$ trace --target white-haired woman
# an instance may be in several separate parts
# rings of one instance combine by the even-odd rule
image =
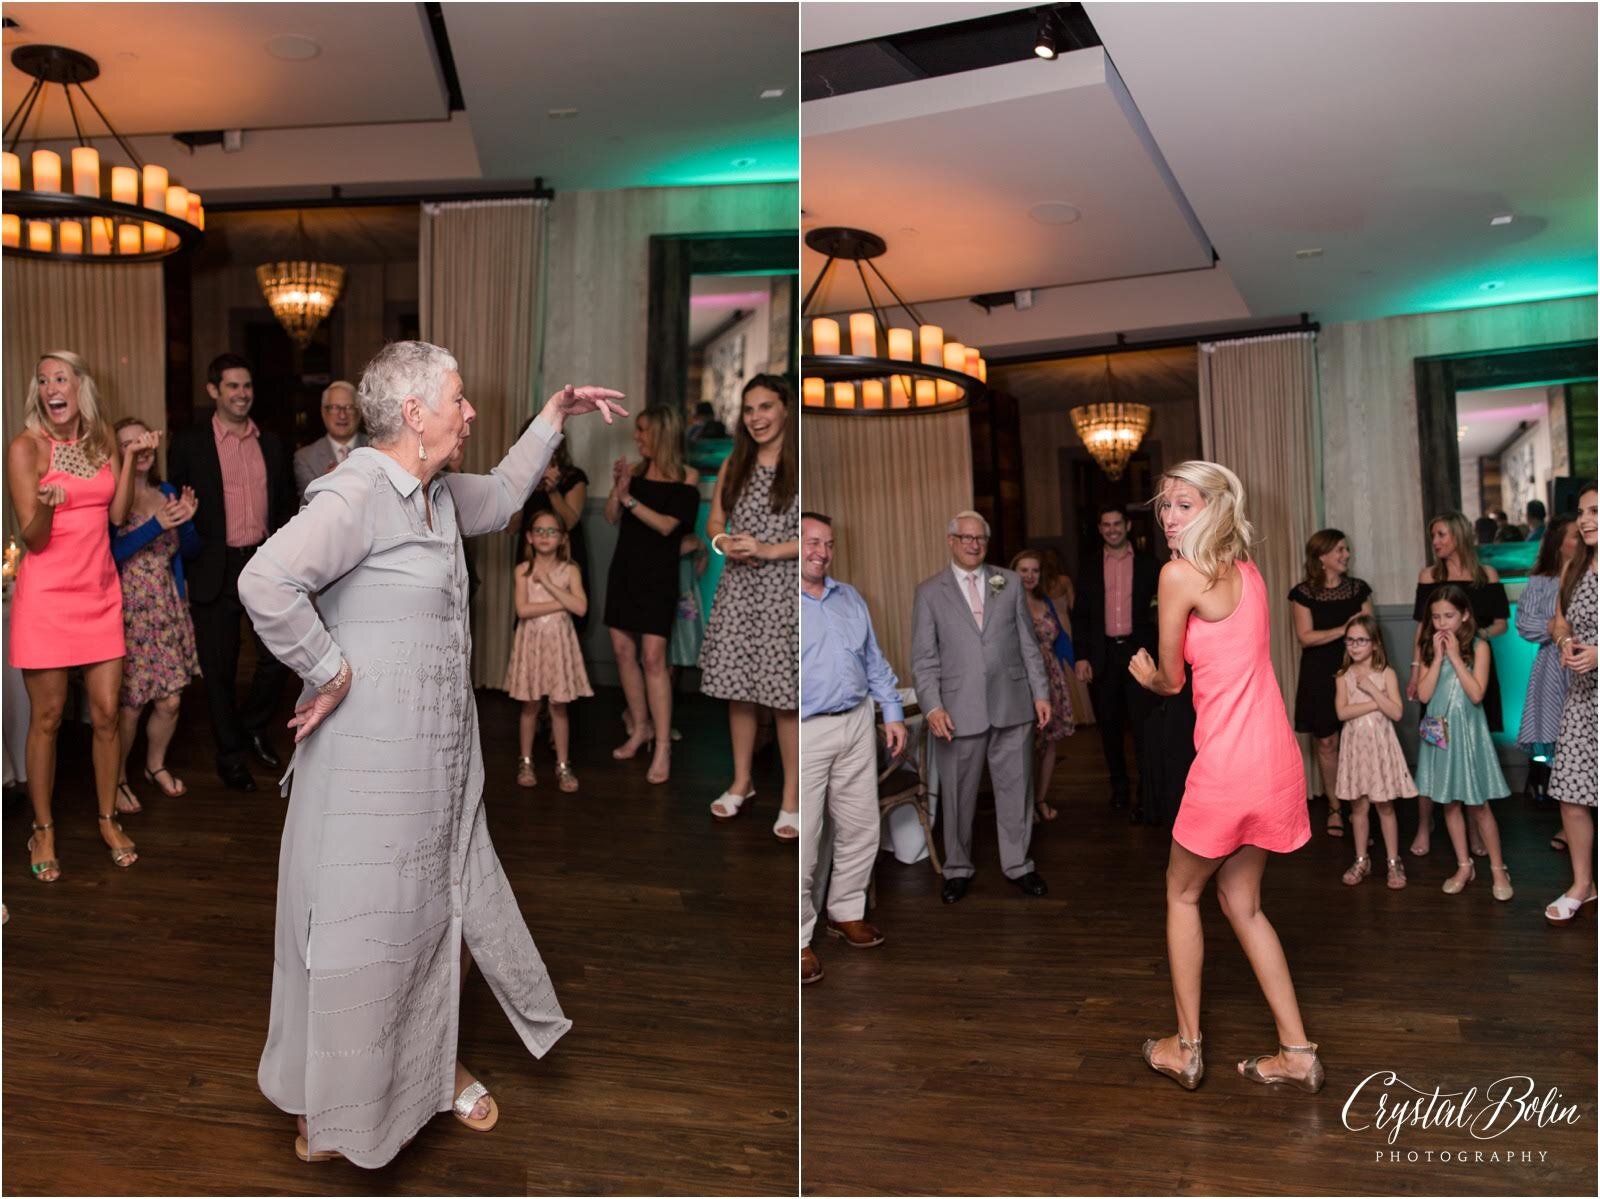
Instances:
[[[125,651],[120,581],[110,548],[110,527],[124,520],[132,497],[135,458],[159,444],[159,432],[130,439],[120,457],[87,365],[76,353],[53,350],[38,359],[23,413],[24,430],[7,447],[7,484],[26,551],[16,579],[9,645],[11,664],[22,670],[31,707],[25,752],[34,823],[28,845],[34,878],[53,883],[62,875],[55,851],[52,806],[56,742],[67,698],[69,668],[82,667],[89,699],[100,833],[116,866],[127,868],[138,858],[133,843],[114,818],[114,806],[121,758],[118,707]]]
[[[1203,929],[1198,904],[1209,879],[1216,874],[1218,900],[1249,960],[1278,1027],[1279,1052],[1239,1062],[1240,1073],[1256,1082],[1291,1085],[1315,1093],[1324,1083],[1316,1044],[1308,1042],[1283,950],[1260,906],[1260,886],[1269,853],[1288,853],[1311,838],[1299,747],[1287,716],[1270,660],[1268,600],[1260,574],[1248,556],[1254,533],[1245,516],[1245,492],[1235,473],[1218,464],[1190,460],[1163,475],[1156,511],[1173,557],[1161,570],[1158,596],[1159,666],[1141,649],[1128,667],[1142,686],[1159,695],[1176,695],[1184,685],[1184,662],[1192,667],[1196,751],[1173,832],[1167,875],[1167,943],[1179,1029],[1175,1036],[1144,1042],[1145,1062],[1192,1090],[1203,1077],[1200,1012]]]
[[[306,682],[294,716],[293,788],[281,849],[270,1027],[257,1078],[265,1096],[300,1120],[296,1152],[306,1160],[340,1154],[362,1167],[382,1167],[437,1112],[451,1110],[471,1128],[487,1132],[499,1116],[495,1102],[456,1059],[458,1003],[453,993],[475,960],[529,1051],[541,1057],[569,1027],[490,841],[481,804],[483,772],[469,662],[468,587],[461,537],[505,528],[544,471],[568,417],[597,409],[610,422],[619,392],[589,387],[559,391],[489,476],[439,472],[471,430],[474,413],[452,355],[424,342],[398,342],[385,347],[367,367],[357,394],[372,444],[309,485],[306,508],[260,548],[240,576],[239,595],[265,645]]]

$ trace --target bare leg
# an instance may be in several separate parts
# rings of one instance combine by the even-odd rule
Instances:
[[[743,701],[728,701],[728,717],[733,763],[733,778],[726,791],[737,796],[746,795],[751,789],[752,764],[757,728],[756,704]]]
[[[1595,881],[1591,859],[1595,836],[1595,823],[1588,808],[1580,804],[1560,803],[1560,811],[1573,871],[1573,884],[1564,894],[1579,901],[1586,899],[1595,891]]]
[[[84,674],[90,709],[93,733],[92,748],[98,815],[114,816],[116,788],[122,759],[119,724],[119,702],[124,659],[118,658],[84,667]],[[102,839],[112,849],[130,848],[133,844],[131,838],[117,828],[114,820],[99,820],[98,825]]]
[[[644,675],[639,660],[639,639],[634,634],[614,628],[609,630],[619,675],[626,702],[630,734],[625,744],[613,752],[613,756],[622,759],[632,758],[643,744],[652,738],[653,731],[650,727]]]
[[[1218,900],[1250,962],[1253,971],[1272,1012],[1280,1045],[1304,1045],[1308,1043],[1287,962],[1276,932],[1260,908],[1260,885],[1268,857],[1266,850],[1246,845],[1229,858],[1218,871]],[[1286,1055],[1278,1053],[1260,1062],[1258,1068],[1263,1075],[1302,1078],[1309,1074],[1313,1061],[1309,1055]]]
[[[646,780],[652,783],[665,783],[670,776],[672,689],[667,660],[667,638],[645,633],[641,638],[640,654],[650,715],[657,733],[654,755]]]
[[[1488,803],[1471,808],[1472,824],[1468,831],[1475,831],[1484,848],[1487,850],[1492,870],[1504,871],[1501,842],[1496,819]]]
[[[1417,800],[1418,825],[1410,850],[1413,856],[1424,857],[1428,855],[1431,849],[1431,835],[1433,812],[1433,804],[1431,798],[1426,796],[1419,796]]]
[[[535,699],[523,702],[519,714],[519,755],[531,759],[541,701]]]
[[[56,744],[67,695],[67,672],[63,670],[30,670],[23,670],[25,687],[30,701],[30,713],[25,752],[28,774],[28,789],[33,811],[33,823],[43,826],[52,823],[52,804]],[[55,858],[54,829],[47,829],[33,833],[32,860],[34,864]],[[54,881],[61,872],[53,869],[40,876],[45,881]]]
[[[1392,802],[1379,802],[1372,805],[1376,809],[1387,860],[1399,857],[1399,839],[1397,815]]]
[[[1057,742],[1047,740],[1035,753],[1034,793],[1036,810],[1041,818],[1047,821],[1055,819],[1058,813],[1054,807],[1049,804],[1047,797],[1057,758]]]
[[[1336,787],[1339,746],[1339,733],[1330,736],[1314,738],[1314,746],[1323,792],[1328,798],[1330,823],[1334,816],[1340,814],[1340,802],[1336,796]],[[1364,844],[1358,841],[1358,853],[1364,852]]]
[[[784,812],[797,813],[799,804],[798,792],[799,758],[799,723],[797,710],[774,710],[774,718],[777,727],[779,750],[784,772],[784,778],[781,808]]]
[[[146,753],[146,767],[152,774],[166,768],[165,756],[176,730],[181,708],[181,693],[173,693],[156,700],[146,727],[147,748]],[[180,780],[173,776],[172,781],[181,791],[186,790]],[[124,754],[131,746],[131,739],[124,747]]]
[[[1218,860],[1203,858],[1190,852],[1174,841],[1171,845],[1167,873],[1167,948],[1178,1024],[1178,1037],[1195,1042],[1201,1032],[1199,1022],[1204,944],[1203,927],[1198,905],[1207,883],[1222,863]],[[1191,1054],[1179,1045],[1175,1035],[1159,1040],[1151,1059],[1160,1065],[1179,1070],[1188,1065]]]
[[[558,762],[569,762],[570,738],[570,724],[567,704],[551,700],[550,707],[553,739]]]
[[[121,768],[119,772],[119,782],[128,783],[127,761],[137,735],[139,722],[143,712],[143,708],[123,707],[119,710],[119,740],[122,751]]]
[[[1369,817],[1370,807],[1368,799],[1364,796],[1350,802],[1350,826],[1357,862],[1367,855],[1370,821]]]
[[[1444,818],[1447,831],[1459,867],[1451,877],[1464,884],[1470,876],[1471,866],[1465,820],[1459,803],[1450,803],[1445,806]]]

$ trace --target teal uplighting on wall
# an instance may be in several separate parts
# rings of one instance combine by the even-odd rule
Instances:
[[[691,186],[791,182],[797,182],[799,177],[799,145],[797,137],[786,137],[758,143],[717,147],[648,166],[644,170],[645,186]]]
[[[1401,297],[1395,311],[1413,314],[1460,310],[1595,295],[1597,288],[1597,261],[1591,255],[1499,270],[1490,260],[1468,274],[1458,274],[1429,283]]]

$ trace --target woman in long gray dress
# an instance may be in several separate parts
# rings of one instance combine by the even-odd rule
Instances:
[[[499,1114],[494,1101],[456,1059],[459,986],[474,960],[526,1046],[539,1058],[569,1027],[488,836],[481,801],[483,773],[469,662],[468,585],[461,538],[506,527],[548,465],[567,417],[598,409],[609,423],[619,392],[568,387],[557,394],[489,476],[437,473],[467,436],[474,416],[453,356],[425,342],[398,342],[380,352],[363,374],[358,399],[372,443],[311,484],[301,513],[262,546],[241,574],[238,593],[265,645],[306,684],[294,716],[293,788],[281,847],[270,1026],[258,1073],[260,1089],[279,1108],[300,1117],[296,1151],[307,1160],[340,1154],[362,1167],[382,1167],[437,1112],[453,1110],[468,1126],[487,1132]]]

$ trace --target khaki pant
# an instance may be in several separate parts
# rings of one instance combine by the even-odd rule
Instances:
[[[845,714],[814,716],[804,721],[801,781],[801,948],[811,944],[817,918],[814,894],[824,816],[831,817],[833,869],[826,907],[829,918],[836,921],[859,920],[865,916],[866,894],[880,838],[874,705],[870,698]]]

